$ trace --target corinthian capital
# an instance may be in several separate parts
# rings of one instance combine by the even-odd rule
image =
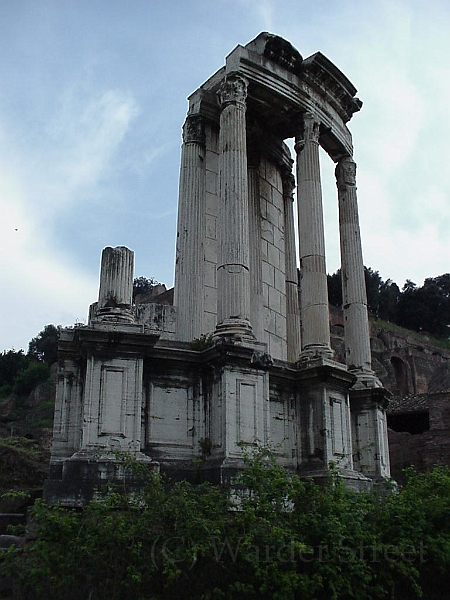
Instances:
[[[348,156],[341,158],[338,162],[335,170],[335,174],[338,187],[345,186],[356,186],[356,164],[352,158]]]
[[[306,143],[309,142],[317,143],[318,144],[320,132],[320,123],[315,116],[311,113],[303,113],[301,121],[299,125],[299,133],[296,138],[295,149],[298,155],[303,149]]]
[[[303,139],[306,141],[312,141],[318,143],[319,137],[319,132],[320,124],[314,116],[313,114],[309,113],[305,113],[303,116]]]
[[[292,201],[295,187],[295,180],[294,176],[290,170],[286,169],[282,174],[283,192],[283,196],[286,198],[291,198]]]
[[[204,146],[205,140],[204,120],[202,116],[197,114],[192,115],[188,115],[184,124],[183,129],[183,143],[198,143]]]
[[[244,77],[234,74],[227,77],[220,86],[218,93],[219,100],[222,108],[231,103],[245,105],[248,83]]]

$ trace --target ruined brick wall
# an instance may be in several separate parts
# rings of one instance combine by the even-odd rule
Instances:
[[[399,482],[403,481],[402,469],[413,464],[418,470],[427,470],[438,464],[450,465],[450,392],[442,393],[427,394],[427,401],[429,417],[429,429],[421,433],[412,434],[405,431],[396,432],[391,429],[388,430],[390,447],[391,469],[392,476]]]
[[[388,328],[372,320],[370,322],[372,365],[378,377],[386,388],[396,397],[450,391],[450,351],[438,346],[427,336],[392,325]],[[342,310],[330,305],[330,321],[332,337],[332,345],[338,361],[344,363],[344,327]]]
[[[436,464],[450,464],[450,352],[436,345],[426,336],[394,326],[390,329],[371,320],[371,347],[374,370],[383,384],[393,395],[388,411],[388,426],[393,424],[394,415],[396,430],[388,429],[389,437],[391,468],[392,476],[401,483],[405,480],[402,471],[405,467],[413,465],[419,470],[428,470]],[[344,363],[344,329],[342,310],[330,305],[332,344],[337,360]],[[424,431],[411,433],[411,421],[414,417],[428,421]]]

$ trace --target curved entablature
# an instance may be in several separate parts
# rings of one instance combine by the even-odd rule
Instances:
[[[285,39],[267,32],[263,32],[245,46],[247,49],[258,54],[262,55],[267,58],[278,64],[287,70],[297,75],[301,75],[303,59],[299,52]]]
[[[281,139],[296,137],[302,114],[306,112],[314,115],[320,125],[319,143],[335,162],[345,155],[352,155],[353,151],[351,134],[346,125],[356,111],[360,110],[362,103],[355,95],[356,89],[340,70],[328,59],[319,52],[303,60],[297,50],[288,42],[282,38],[266,33],[262,33],[244,47],[239,45],[228,55],[225,66],[214,75],[189,98],[191,114],[199,113],[210,121],[219,122],[220,112],[217,100],[217,91],[224,78],[232,74],[239,74],[248,80],[247,113],[255,120],[259,119],[263,128]]]

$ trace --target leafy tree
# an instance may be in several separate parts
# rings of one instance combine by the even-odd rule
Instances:
[[[411,280],[407,279],[402,289],[402,293],[405,293],[414,291],[417,289],[417,285],[413,282]]]
[[[389,598],[412,600],[423,596],[430,600],[447,598],[450,561],[450,470],[442,466],[427,474],[408,473],[407,487],[393,494],[366,492],[357,493],[346,488],[337,469],[323,485],[317,485],[283,469],[269,450],[263,449],[250,459],[246,470],[234,480],[232,496],[222,488],[207,484],[196,486],[183,482],[168,486],[155,471],[143,476],[144,490],[138,495],[111,489],[80,511],[48,507],[41,500],[35,504],[32,515],[37,537],[19,554],[10,550],[7,561],[24,599],[92,600],[132,598],[154,600],[371,600]]]
[[[383,281],[378,271],[373,270],[369,267],[364,267],[364,272],[367,296],[368,311],[377,316],[378,312],[380,299],[380,291]]]
[[[425,331],[439,337],[448,337],[450,332],[450,274],[445,274],[434,278],[427,278],[422,287],[417,287],[414,283],[409,280],[405,283],[398,305],[398,324],[417,331]]]
[[[28,355],[46,363],[47,365],[51,365],[57,361],[58,343],[59,335],[61,327],[50,324],[45,326],[41,332],[29,342]]]
[[[334,306],[338,307],[342,307],[342,288],[341,269],[338,269],[335,273],[331,275],[327,275],[328,293],[328,299],[330,303]]]
[[[401,294],[400,290],[397,284],[389,279],[381,283],[379,290],[379,296],[377,316],[381,319],[388,321],[397,322],[398,305]]]
[[[375,271],[369,267],[364,267],[365,284],[366,286],[368,311],[375,316],[390,321],[395,321],[397,310],[397,306],[400,295],[400,291],[397,285],[389,279],[384,282],[378,271]],[[342,306],[342,291],[341,270],[339,269],[332,275],[327,275],[328,285],[328,294],[329,302],[335,306]]]
[[[134,279],[133,284],[133,302],[138,294],[143,294],[150,293],[155,286],[160,284],[157,280],[152,277],[148,278],[141,276]]]
[[[26,369],[20,371],[14,381],[13,392],[18,395],[27,395],[35,388],[38,383],[48,380],[50,376],[50,370],[48,365],[42,362],[33,360]]]
[[[13,384],[16,377],[20,371],[26,369],[29,363],[29,357],[25,356],[23,350],[16,351],[14,350],[9,350],[0,354],[0,386]]]
[[[29,394],[32,390],[39,382],[47,380],[50,374],[49,367],[57,358],[57,348],[59,329],[53,325],[47,325],[38,335],[30,341],[28,354],[26,356],[23,351],[8,350],[0,354],[0,397],[5,397],[13,393],[20,395]]]

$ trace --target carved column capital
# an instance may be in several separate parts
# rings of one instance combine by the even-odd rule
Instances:
[[[298,154],[303,150],[305,143],[311,142],[312,143],[319,144],[320,127],[320,123],[315,116],[311,113],[303,113],[299,128],[299,133],[296,138],[295,149],[296,153]]]
[[[183,143],[197,143],[205,146],[205,134],[204,119],[201,115],[197,114],[188,115],[183,126]]]
[[[233,74],[228,76],[222,83],[217,93],[222,109],[229,104],[235,104],[245,106],[247,95],[248,82],[246,78],[236,74]]]
[[[356,186],[356,163],[350,156],[346,156],[339,160],[336,166],[335,173],[337,185],[338,189],[344,186]]]
[[[294,192],[296,183],[295,178],[292,172],[286,169],[282,174],[283,194],[284,198],[289,198],[293,201]]]

